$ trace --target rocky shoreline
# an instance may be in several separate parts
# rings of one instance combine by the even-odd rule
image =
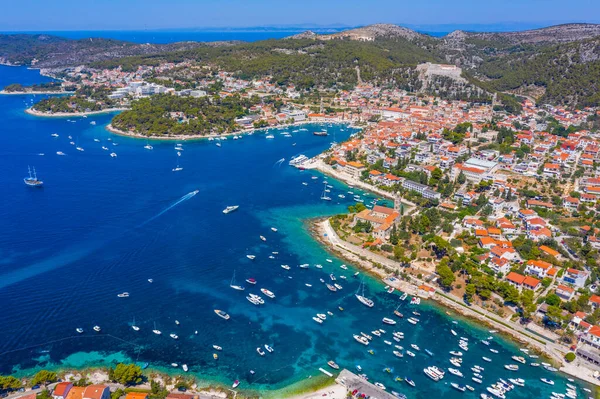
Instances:
[[[120,112],[126,110],[126,108],[112,108],[103,110],[95,111],[71,113],[67,113],[63,112],[59,113],[51,113],[41,112],[36,110],[32,108],[27,108],[25,111],[26,113],[34,116],[43,117],[80,117],[84,116],[102,114],[116,112]]]
[[[431,298],[436,304],[453,311],[463,317],[495,330],[509,339],[529,348],[530,351],[547,358],[564,373],[594,385],[600,386],[600,381],[592,376],[588,369],[584,367],[578,367],[572,364],[565,364],[563,355],[556,344],[545,343],[539,338],[524,334],[517,330],[506,321],[500,321],[498,316],[488,314],[471,307],[464,305],[457,299],[453,299],[449,295],[437,291]],[[411,295],[419,296],[418,285],[423,284],[422,280],[418,281],[413,277],[411,282],[397,279],[393,282],[386,280],[391,275],[382,268],[376,267],[376,264],[382,264],[377,259],[371,258],[348,249],[334,232],[329,223],[329,218],[319,218],[308,221],[308,229],[312,237],[337,256],[363,269],[368,273],[380,279],[385,283]],[[447,310],[447,315],[451,315]]]
[[[275,129],[293,127],[300,127],[305,125],[314,124],[318,125],[331,123],[340,124],[352,124],[348,121],[334,120],[326,122],[318,121],[311,121],[307,120],[305,121],[297,122],[289,124],[284,124],[273,127],[254,128],[238,131],[220,134],[221,135],[180,135],[158,136],[147,136],[133,131],[129,132],[118,129],[110,124],[106,126],[106,129],[112,133],[123,136],[140,139],[177,141],[178,140],[203,140],[213,138],[239,136],[263,132],[265,132],[270,129]]]

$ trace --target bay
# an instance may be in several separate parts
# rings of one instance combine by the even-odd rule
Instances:
[[[149,140],[154,150],[145,150],[146,141],[112,135],[104,129],[113,115],[97,115],[86,118],[38,118],[24,114],[24,109],[44,96],[14,95],[0,97],[0,162],[3,205],[0,209],[0,331],[0,373],[26,375],[42,368],[58,369],[107,366],[119,361],[148,362],[150,368],[174,374],[183,372],[170,366],[172,362],[189,365],[191,375],[226,384],[239,378],[244,388],[268,393],[321,374],[316,370],[330,360],[354,371],[358,363],[372,380],[414,398],[474,396],[451,389],[452,381],[473,385],[470,369],[475,363],[484,367],[484,385],[475,387],[477,394],[498,378],[522,377],[527,385],[510,393],[510,398],[547,397],[551,391],[564,392],[566,377],[524,364],[517,374],[503,369],[519,351],[516,345],[498,336],[490,340],[499,353],[494,355],[479,341],[490,335],[486,328],[460,318],[455,325],[442,308],[426,301],[417,307],[399,300],[399,294],[387,294],[378,280],[364,275],[366,295],[376,302],[371,310],[353,298],[362,278],[352,278],[355,268],[341,269],[343,261],[330,255],[307,233],[307,219],[344,212],[351,203],[347,186],[330,178],[332,202],[320,201],[325,177],[315,172],[299,171],[286,165],[290,158],[299,154],[313,156],[328,148],[331,140],[342,141],[355,131],[343,125],[325,126],[331,136],[322,137],[311,135],[323,125],[307,125],[305,132],[296,127],[270,130],[272,141],[262,132],[224,141],[221,148],[207,140],[181,142],[184,149],[179,157],[171,141]],[[450,334],[450,328],[470,340],[470,350],[464,354],[463,379],[450,376],[435,384],[421,372],[428,365],[450,368],[448,350],[458,350],[458,339]],[[30,83],[42,81],[36,71],[20,68],[0,67],[0,86],[15,82]],[[412,342],[421,348],[414,357],[396,358],[384,340],[392,341],[392,330],[403,331],[406,338],[398,344],[409,350]],[[406,317],[418,309],[420,322],[415,327],[402,318],[394,328],[381,323],[398,305]],[[382,328],[387,332],[366,347],[355,342],[351,335]],[[277,295],[258,308],[244,298],[250,292],[260,295],[259,288],[267,288]],[[29,165],[34,166],[45,187],[35,190],[22,184]],[[333,294],[323,286],[332,272],[344,289]],[[235,270],[237,282],[246,286],[244,293],[228,287]],[[321,326],[311,319],[316,313],[333,312]],[[261,358],[255,348],[270,345],[276,350]],[[227,321],[215,316],[214,309],[223,309],[232,316]],[[416,388],[394,381],[395,377],[414,379]],[[227,205],[241,205],[238,210],[226,215],[221,212]],[[557,381],[553,388],[539,381],[542,376]],[[212,345],[224,347],[215,362]],[[256,278],[256,287],[243,282],[246,278]],[[117,293],[130,292],[130,298],[117,298]],[[101,334],[92,330],[94,324],[102,327]],[[152,334],[155,324],[164,334]],[[376,197],[364,194],[366,204]],[[131,330],[133,318],[140,331]],[[81,335],[74,332],[79,326],[86,331]],[[493,359],[492,363],[483,362],[482,355]],[[178,162],[183,171],[172,172]],[[308,270],[297,267],[308,262]]]

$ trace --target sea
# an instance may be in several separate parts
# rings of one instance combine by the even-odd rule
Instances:
[[[104,30],[100,31],[88,30],[62,31],[36,31],[14,32],[0,32],[0,33],[5,34],[25,33],[30,34],[49,34],[76,40],[91,38],[101,38],[119,40],[136,43],[143,43],[164,44],[187,41],[209,42],[220,41],[237,41],[252,42],[273,39],[279,39],[295,35],[303,32],[309,29],[320,34],[329,34],[337,32],[348,28],[334,28],[330,29],[308,28],[300,29],[285,29],[243,30],[239,29],[225,30]],[[419,30],[419,32],[436,37],[440,37],[445,35],[450,32],[426,31]]]
[[[223,141],[221,148],[209,140],[183,141],[179,156],[172,141],[134,139],[111,134],[105,129],[113,114],[58,118],[33,117],[23,112],[43,95],[4,95],[0,97],[0,184],[3,198],[0,219],[0,374],[29,375],[41,369],[61,370],[111,366],[119,362],[133,362],[164,373],[183,374],[182,365],[188,364],[190,377],[227,386],[239,378],[241,389],[274,398],[326,381],[327,377],[317,370],[331,360],[355,372],[358,364],[370,379],[411,398],[476,397],[498,378],[524,378],[527,384],[508,393],[509,398],[549,397],[551,392],[565,392],[567,377],[528,364],[542,359],[529,359],[515,344],[483,326],[452,314],[427,299],[417,306],[400,299],[401,292],[387,293],[381,280],[362,271],[331,254],[308,233],[311,219],[345,212],[357,193],[369,205],[378,198],[314,171],[301,171],[287,165],[291,158],[300,154],[313,156],[329,148],[332,141],[343,141],[358,130],[342,125],[312,125],[275,129]],[[458,337],[468,338],[469,350],[464,352],[461,378],[451,375],[436,383],[424,376],[423,368],[432,364],[448,370],[451,350],[458,350]],[[33,84],[49,80],[28,68],[0,66],[0,88],[11,83]],[[381,329],[387,331],[365,347],[355,341],[352,335]],[[34,168],[44,188],[24,186],[29,167]],[[517,353],[528,358],[517,373],[504,368]],[[373,309],[362,305],[354,296],[364,282],[364,294],[375,302]],[[324,286],[332,273],[343,288],[333,293]],[[471,366],[482,366],[483,384],[473,383]],[[257,307],[245,299],[249,292],[263,296],[265,304]],[[449,383],[471,384],[476,392],[458,392]],[[392,340],[392,331],[404,331],[404,339],[399,343]],[[256,351],[268,344],[275,350],[261,357]],[[394,344],[403,346],[404,358],[393,356]],[[326,320],[320,325],[311,318],[329,311]],[[225,320],[215,314],[214,309],[226,310],[231,319]],[[239,209],[226,215],[221,211],[229,205],[239,205]],[[394,327],[381,323],[384,316],[398,321]],[[331,202],[320,199],[324,189],[330,189]],[[274,292],[274,300],[261,294],[260,287]],[[556,381],[553,387],[540,381],[541,376]],[[325,137],[311,134],[324,128],[330,134]],[[405,321],[410,315],[420,320],[416,326]],[[395,379],[414,379],[415,388]],[[245,285],[245,291],[230,289],[230,284]],[[402,320],[393,315],[396,308],[406,316]],[[480,343],[491,335],[490,347]],[[256,286],[244,282],[254,277]],[[127,299],[116,296],[128,291]],[[223,347],[218,353],[212,345]]]

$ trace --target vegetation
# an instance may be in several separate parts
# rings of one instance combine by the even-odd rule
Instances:
[[[45,385],[49,383],[55,382],[57,380],[57,376],[55,372],[51,372],[47,370],[41,370],[37,373],[36,373],[31,382],[32,385]]]
[[[108,94],[110,94],[110,89],[106,87],[82,87],[76,91],[75,95],[69,96],[63,96],[53,97],[42,100],[34,105],[33,109],[41,112],[64,113],[72,113],[98,111],[110,108],[115,107],[116,102],[108,98]]]
[[[175,96],[163,94],[141,99],[133,103],[131,109],[123,112],[116,116],[111,123],[115,128],[125,131],[133,130],[137,133],[150,136],[171,135],[206,135],[216,133],[224,133],[234,131],[237,127],[235,119],[248,114],[248,108],[259,102],[258,98],[245,99],[238,95],[229,96],[222,98],[218,96],[196,98]]]
[[[119,363],[114,369],[112,368],[109,369],[109,380],[120,383],[124,385],[133,385],[138,384],[142,382],[142,372],[141,367],[134,364],[127,364]]]

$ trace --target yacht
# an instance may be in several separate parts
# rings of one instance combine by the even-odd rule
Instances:
[[[246,282],[250,284],[254,285],[256,284],[256,280],[253,278],[249,278],[245,280],[247,281]]]
[[[452,368],[448,368],[448,370],[450,373],[459,377],[463,377],[463,375],[461,371],[457,369]]]
[[[498,388],[488,387],[486,388],[488,392],[500,399],[505,399],[505,396],[502,390],[496,389]],[[489,399],[489,396],[488,397]]]
[[[28,168],[29,176],[23,179],[24,183],[28,186],[33,187],[42,187],[43,185],[43,181],[39,180],[37,177],[36,172],[34,167],[33,170],[33,176],[30,168],[28,165]]]
[[[509,378],[509,381],[513,384],[521,387],[525,385],[525,380],[521,378],[517,378],[515,379]]]
[[[240,383],[240,381],[239,380],[235,380],[232,385],[232,389],[234,389],[238,387]]]
[[[270,346],[267,344],[265,344],[264,347],[269,353],[273,353],[274,351],[274,349]]]
[[[382,320],[383,323],[391,325],[395,325],[396,323],[396,321],[391,319],[387,318],[384,317]]]
[[[214,312],[220,317],[226,320],[229,320],[230,318],[230,316],[225,312],[221,310],[217,309],[215,309]]]
[[[76,150],[77,150],[81,152],[84,152],[84,149],[82,147],[78,146],[77,145]]]
[[[490,352],[497,354],[499,353],[499,351],[495,349],[491,348],[490,350],[489,348]]]
[[[65,153],[61,151],[57,151],[56,154],[60,156],[64,156],[66,155]]]
[[[152,146],[148,144],[143,147],[148,150],[153,150],[153,146]]]
[[[133,318],[133,321],[131,326],[134,331],[139,331],[140,329],[141,328],[137,326],[135,322],[135,318]]]
[[[506,369],[512,371],[518,371],[519,368],[518,365],[513,364],[509,364],[504,366],[505,368]]]
[[[332,368],[336,370],[340,369],[339,368],[339,364],[338,366],[333,360],[331,360],[326,363]]]
[[[487,357],[482,357],[483,360],[487,362],[491,362],[493,360]]]
[[[249,254],[245,256],[247,257],[247,258],[251,260],[253,260],[257,257],[254,255]]]
[[[524,364],[526,363],[526,361],[523,357],[517,356],[512,356],[511,358],[516,361],[521,363]]]
[[[356,341],[366,346],[367,345],[369,345],[369,340],[363,336],[355,334],[354,333],[353,337]]]
[[[184,365],[183,363],[182,368],[184,371],[185,372],[189,371],[188,370],[188,367],[185,363]]]
[[[154,321],[154,329],[152,330],[154,334],[159,335],[163,334],[162,333],[161,331],[156,328],[156,324]]]
[[[171,338],[177,340],[178,338],[178,336],[176,334],[172,333],[170,335]]]
[[[282,268],[286,270],[290,270],[291,269],[289,265],[284,265],[286,264],[280,266],[282,267]]]
[[[76,332],[80,334],[84,332],[85,331],[81,328],[76,328]]]
[[[261,288],[261,292],[268,297],[273,299],[274,297],[275,299],[275,294],[269,290],[264,288]]]
[[[245,290],[245,287],[241,286],[236,284],[235,279],[235,269],[234,271],[231,282],[230,283],[230,287],[236,290],[242,291]]]
[[[550,380],[546,378],[540,378],[541,381],[545,383],[550,385],[554,385],[554,381],[552,380]]]
[[[171,363],[171,366],[177,368],[178,366],[178,364],[176,363]]]
[[[101,149],[105,151],[108,151],[109,150],[108,147],[104,146],[102,146]]]
[[[261,235],[259,236],[262,241],[265,242],[266,242],[266,238],[263,236]]]
[[[408,350],[407,349],[406,354],[412,357],[413,357],[417,356],[412,352]]]
[[[414,325],[416,325],[419,321],[418,319],[411,317],[407,319],[408,322]]]
[[[274,139],[274,135],[270,134],[264,137],[267,139]]]
[[[449,353],[453,355],[453,356],[457,356],[459,357],[463,356],[463,353],[459,351],[450,351]]]
[[[415,344],[411,344],[411,346],[414,350],[419,351],[420,351],[420,347],[419,346]]]
[[[317,317],[312,317],[313,320],[320,324],[324,323],[323,322],[323,320]]]
[[[52,136],[50,137],[56,137],[54,138],[59,137],[59,135],[55,133],[54,133],[50,135]]]
[[[149,283],[153,283],[153,278],[152,280],[151,278],[147,280]]]
[[[120,298],[127,298],[131,295],[127,292],[124,292],[116,295]]]
[[[264,356],[265,354],[265,352],[261,349],[263,348],[257,347],[256,349],[257,353],[261,356]]]
[[[462,386],[458,385],[460,384],[454,383],[449,384],[454,388],[462,392],[465,392],[466,388],[467,387]]]
[[[113,158],[117,157],[117,154],[113,152],[109,154],[111,155],[110,156]],[[182,168],[176,168],[178,170],[182,170]],[[176,171],[175,169],[173,170]]]
[[[227,206],[223,211],[224,214],[227,214],[234,211],[238,209],[240,207],[237,205],[233,205],[235,206]]]
[[[100,332],[101,330],[101,328],[97,325],[93,327],[93,330],[97,332]]]
[[[326,284],[326,286],[330,291],[335,292],[337,291],[337,288],[335,286],[328,284]]]
[[[371,308],[374,306],[374,302],[370,299],[365,297],[364,294],[364,280],[359,287],[356,294],[355,295],[355,296],[360,302],[366,306]],[[362,291],[360,295],[358,294],[358,290],[360,290],[361,286],[362,287]]]
[[[217,345],[212,345],[213,348],[218,351],[222,351],[222,347],[221,347]]]

